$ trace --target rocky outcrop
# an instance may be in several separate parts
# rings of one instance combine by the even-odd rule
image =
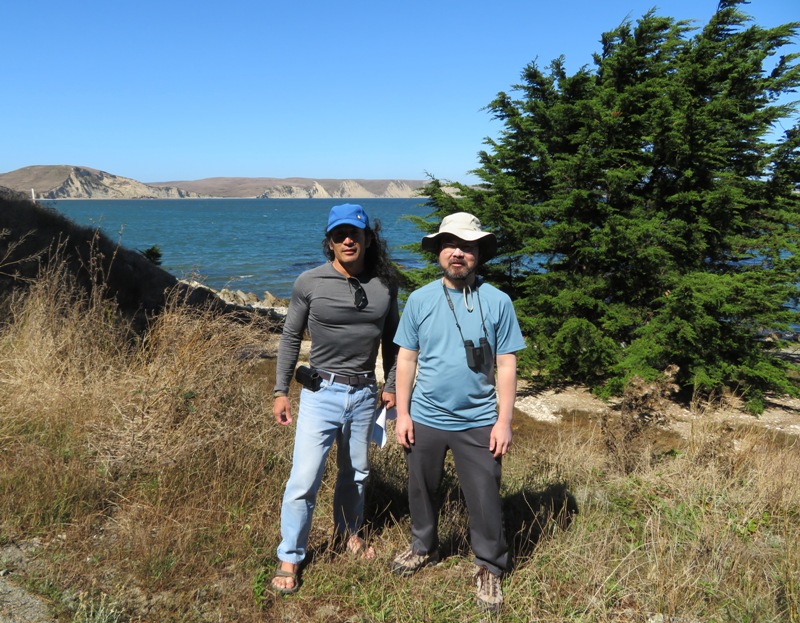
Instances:
[[[256,197],[261,199],[270,198],[328,198],[331,196],[318,182],[314,182],[308,186],[290,185],[281,185],[269,188]]]
[[[338,198],[357,197],[366,198],[375,197],[375,194],[369,191],[356,181],[352,180],[344,180],[334,192],[333,196]]]
[[[383,192],[382,196],[388,198],[398,198],[413,197],[418,195],[418,188],[414,187],[415,188],[410,187],[407,183],[397,180],[393,180],[388,183],[386,190]]]
[[[200,198],[201,194],[171,186],[161,186],[149,185],[132,179],[111,174],[104,171],[84,167],[70,166],[32,166],[17,170],[0,176],[0,183],[17,191],[25,193],[34,192],[37,200],[44,199],[127,199],[160,198]]]
[[[256,311],[277,323],[282,323],[288,311],[289,300],[281,299],[265,290],[262,300],[253,292],[245,292],[241,290],[232,290],[225,288],[218,291],[206,285],[193,280],[182,280],[182,283],[192,289],[205,291],[229,305],[238,308]]]
[[[283,184],[268,187],[256,198],[410,198],[418,195],[418,188],[423,184],[413,182],[397,180],[349,180],[308,180],[307,183]]]
[[[154,198],[196,198],[200,195],[174,187],[162,187],[150,186],[132,179],[114,175],[103,171],[98,171],[77,167],[73,167],[68,177],[58,187],[37,195],[37,199],[58,199],[62,198],[87,199],[131,199]]]

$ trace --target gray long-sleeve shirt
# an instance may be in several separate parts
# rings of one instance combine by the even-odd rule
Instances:
[[[307,327],[311,338],[310,365],[315,368],[342,375],[374,374],[378,350],[381,345],[386,391],[394,392],[394,367],[397,348],[392,341],[400,318],[396,296],[376,277],[358,276],[369,303],[363,310],[356,310],[352,285],[329,262],[302,273],[295,281],[278,351],[275,391],[287,392],[295,369],[304,333]]]

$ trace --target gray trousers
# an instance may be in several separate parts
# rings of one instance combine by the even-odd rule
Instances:
[[[468,509],[470,540],[476,564],[485,566],[496,575],[501,575],[508,569],[508,548],[504,530],[500,495],[501,459],[496,459],[488,449],[492,425],[455,432],[437,429],[414,422],[415,443],[406,452],[409,475],[409,500],[412,538],[411,547],[415,554],[426,554],[439,548],[437,492],[442,480],[445,456],[448,449],[452,451],[455,467]]]

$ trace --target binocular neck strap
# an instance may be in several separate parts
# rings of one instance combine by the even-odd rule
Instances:
[[[442,284],[444,294],[450,309],[454,317],[455,323],[461,337],[462,341],[464,341],[463,333],[457,318],[452,300],[443,277]],[[475,294],[478,301],[479,310],[484,336],[488,339],[488,333],[485,326],[483,313],[482,312],[482,307],[480,299],[479,288],[476,280]]]

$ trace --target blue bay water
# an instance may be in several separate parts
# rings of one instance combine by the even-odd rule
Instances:
[[[371,219],[379,219],[393,259],[405,267],[420,266],[423,259],[398,247],[419,241],[422,235],[404,216],[426,216],[431,210],[424,206],[422,198],[406,199],[221,199],[117,200],[53,200],[43,202],[79,225],[98,227],[112,239],[127,248],[141,250],[157,245],[163,254],[161,267],[179,278],[193,278],[215,289],[228,288],[252,292],[262,299],[265,290],[281,298],[288,298],[294,280],[300,272],[325,261],[322,251],[322,240],[329,210],[334,205],[348,202],[362,205]]]

